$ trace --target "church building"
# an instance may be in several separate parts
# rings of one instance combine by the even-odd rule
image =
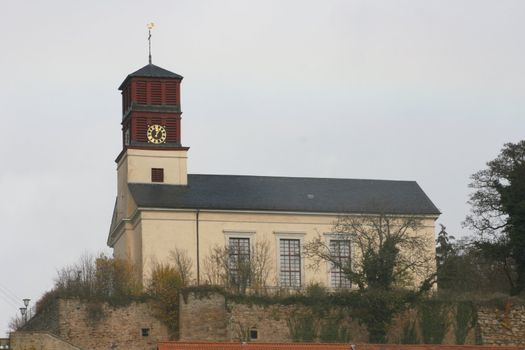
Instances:
[[[187,167],[189,147],[183,143],[183,131],[181,123],[181,84],[183,77],[150,63],[127,76],[119,88],[122,93],[122,150],[117,157],[117,196],[107,243],[113,249],[115,258],[126,259],[136,266],[145,281],[155,263],[170,262],[170,253],[175,250],[184,251],[191,260],[191,267],[194,283],[206,283],[205,261],[214,247],[235,247],[230,251],[239,256],[249,256],[255,242],[267,242],[270,259],[268,285],[295,288],[317,283],[336,288],[350,286],[338,270],[327,265],[312,269],[302,250],[303,244],[319,235],[324,236],[331,247],[340,244],[332,233],[334,224],[341,215],[376,215],[382,213],[417,216],[424,225],[417,233],[428,238],[429,246],[423,248],[434,254],[435,221],[440,212],[415,181],[396,181],[355,179],[188,174]],[[337,250],[343,259],[352,259],[354,250],[350,247]]]

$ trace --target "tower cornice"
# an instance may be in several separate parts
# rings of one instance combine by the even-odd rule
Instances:
[[[130,116],[132,112],[143,112],[164,113],[171,113],[182,114],[181,110],[180,105],[151,105],[153,104],[144,105],[133,102],[129,108],[123,113],[123,124],[129,115]]]
[[[119,163],[119,162],[129,149],[144,150],[154,150],[175,151],[187,151],[191,148],[189,147],[180,146],[172,145],[156,145],[152,146],[146,145],[131,145],[123,149],[115,159],[115,163]]]

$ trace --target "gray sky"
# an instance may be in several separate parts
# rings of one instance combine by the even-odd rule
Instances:
[[[124,78],[147,63],[146,23],[154,20],[153,63],[185,76],[182,87],[183,143],[190,147],[188,168],[191,173],[240,174],[416,180],[443,213],[439,220],[456,236],[468,233],[460,227],[466,214],[469,176],[498,154],[503,144],[525,138],[525,1],[440,0],[346,0],[336,1],[276,0],[56,1],[3,1],[0,14],[1,52],[0,116],[3,133],[0,142],[0,337],[19,306],[11,299],[28,297],[34,300],[52,287],[57,268],[75,262],[84,252],[110,251],[105,246],[116,190],[115,158],[120,150],[120,95],[117,88]]]

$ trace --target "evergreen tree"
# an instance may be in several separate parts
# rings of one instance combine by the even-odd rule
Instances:
[[[520,294],[525,288],[525,140],[519,142],[505,144],[497,158],[487,163],[487,168],[479,171],[472,175],[472,182],[469,187],[476,189],[470,196],[471,214],[467,216],[464,225],[472,229],[479,235],[476,244],[486,255],[509,266],[507,273],[511,287],[510,294]]]

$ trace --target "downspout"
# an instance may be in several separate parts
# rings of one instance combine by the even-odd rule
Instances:
[[[199,215],[200,211],[198,208],[196,211],[196,250],[197,270],[197,285],[200,285],[200,247],[199,239],[200,241],[199,230]]]

